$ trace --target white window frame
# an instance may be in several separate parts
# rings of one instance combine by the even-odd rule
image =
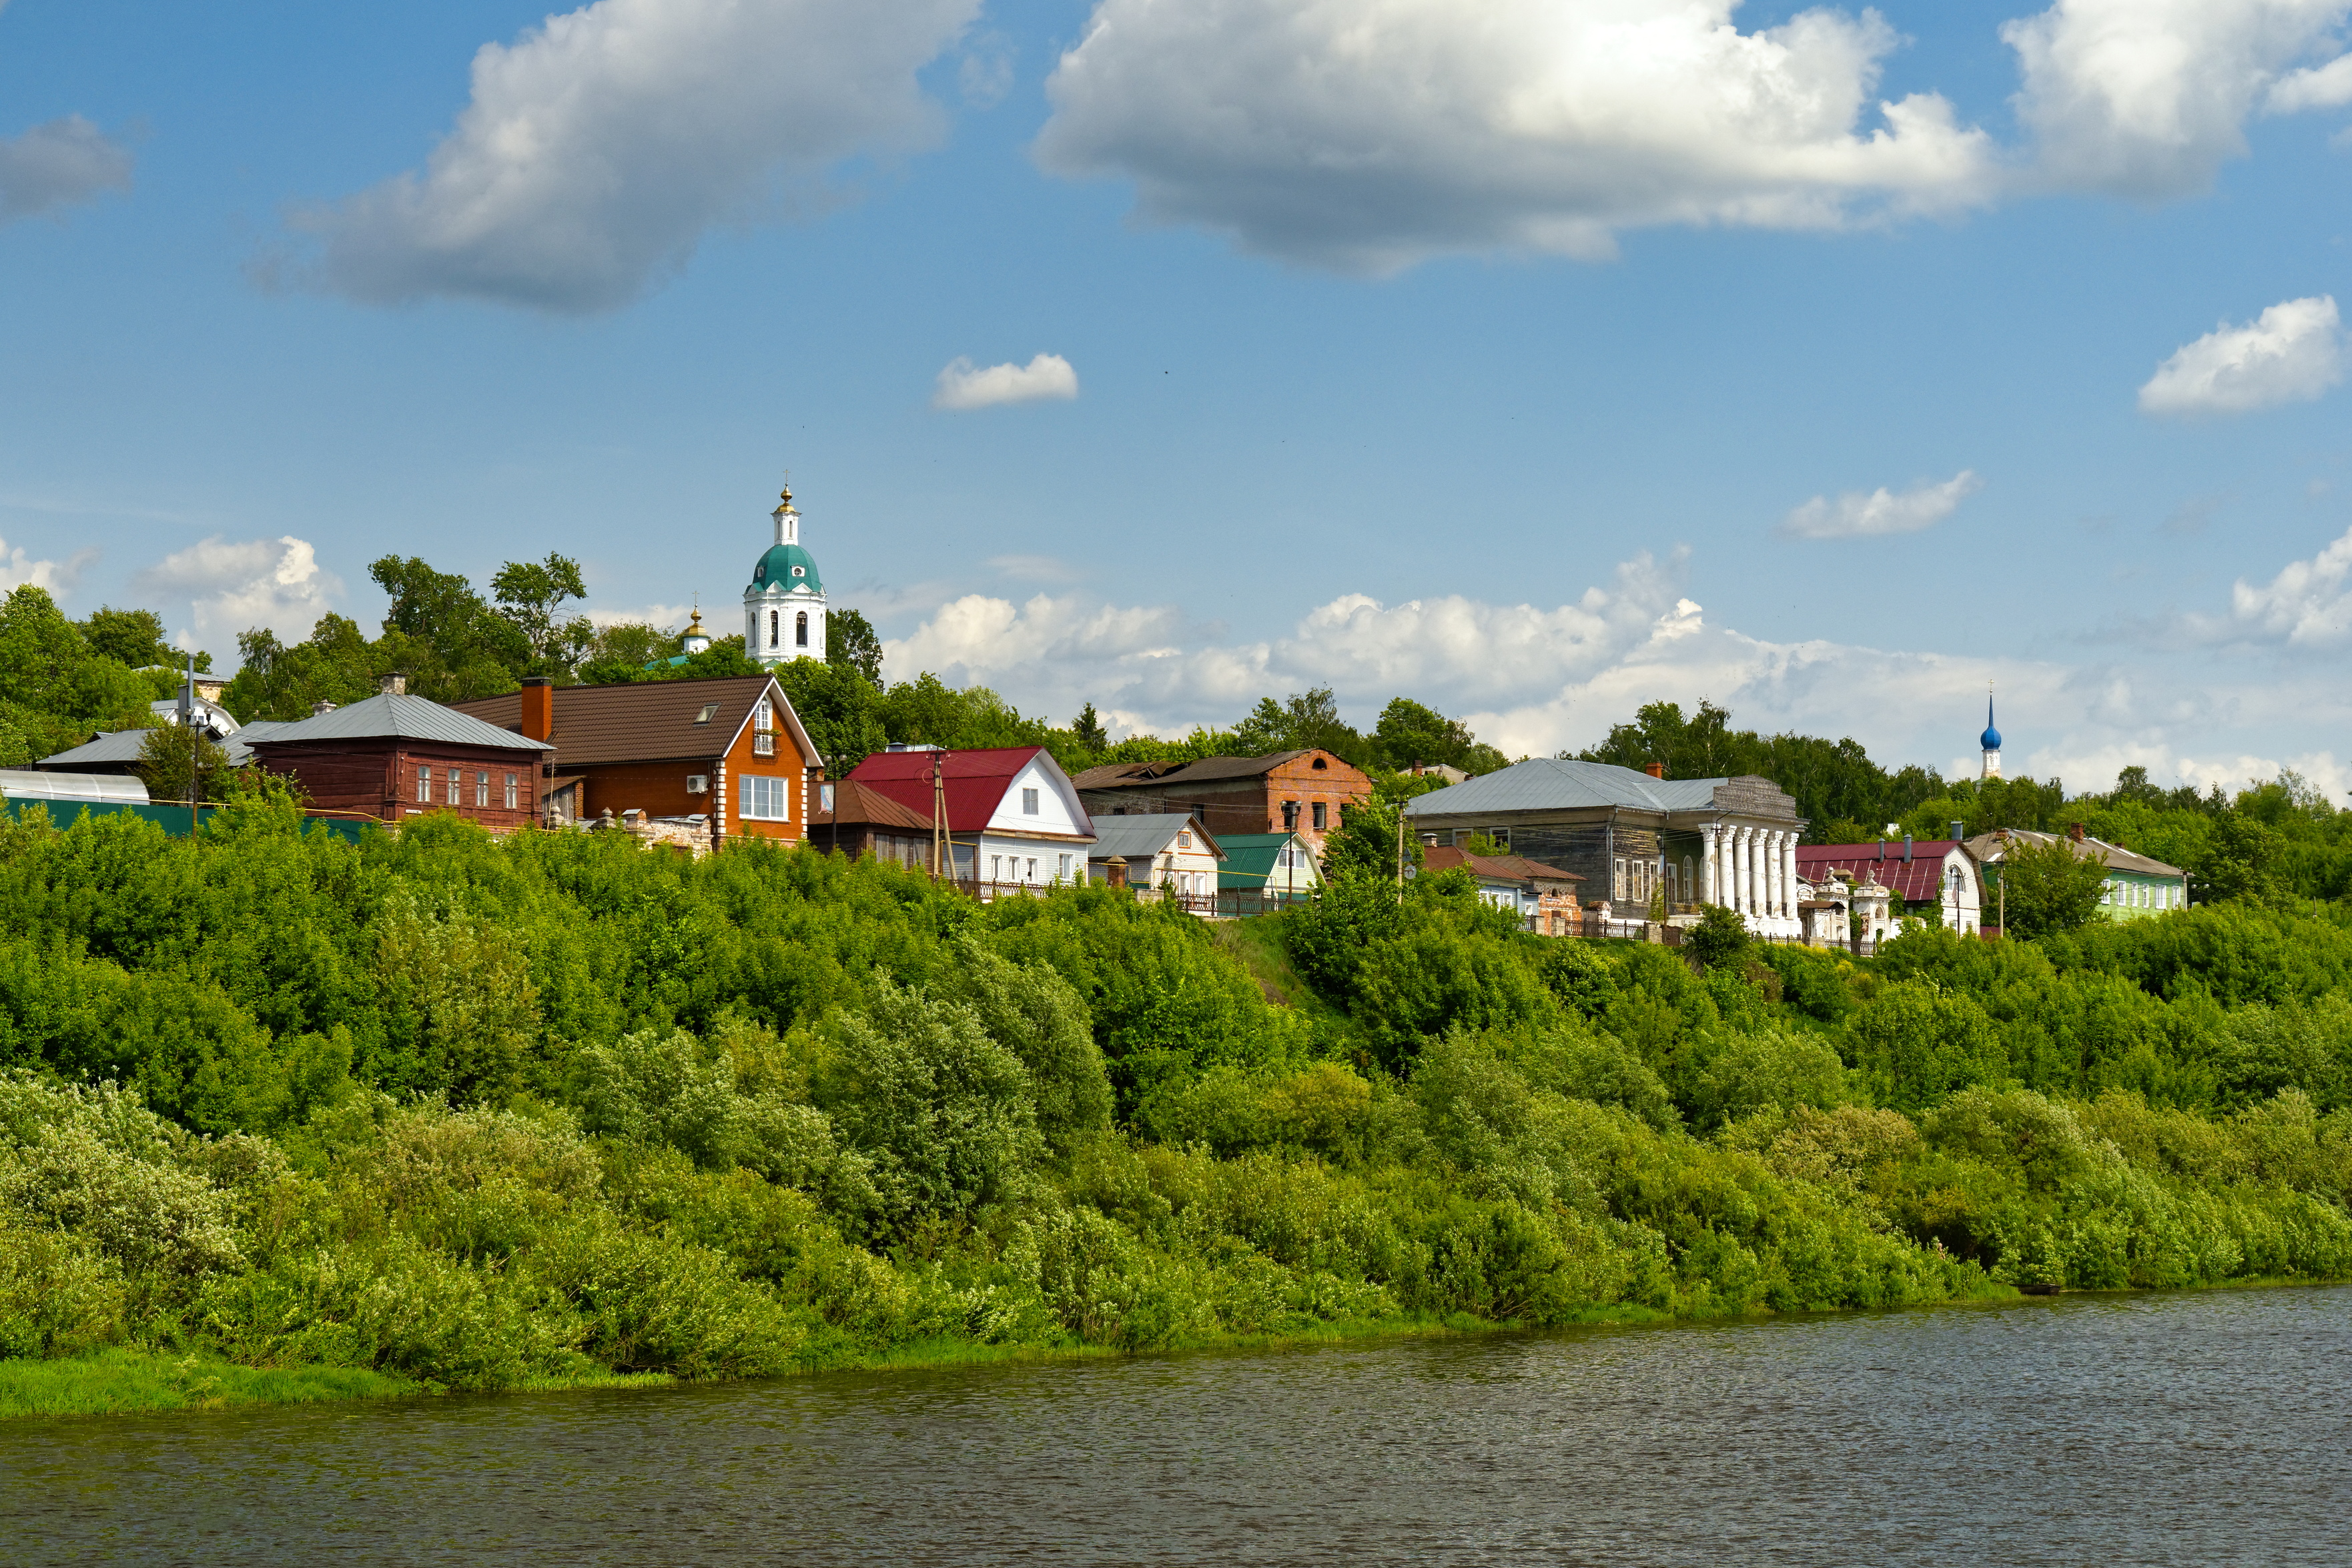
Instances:
[[[746,821],[790,821],[790,779],[782,776],[750,773],[737,775],[741,784],[740,816]]]
[[[1070,881],[1072,875],[1072,862],[1073,857],[1069,854],[1066,853],[1059,856],[1056,878],[1057,881],[1066,883]]]
[[[519,797],[519,781],[516,773],[510,772],[504,774],[504,795],[505,809],[511,811],[520,809]]]
[[[1024,815],[1033,816],[1039,816],[1040,790],[1034,787],[1024,787],[1022,791],[1022,810]]]
[[[446,804],[453,808],[462,805],[463,770],[456,766],[446,769]]]

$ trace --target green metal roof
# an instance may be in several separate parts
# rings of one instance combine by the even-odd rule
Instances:
[[[751,586],[753,591],[761,591],[773,584],[787,591],[803,586],[813,593],[822,593],[821,581],[814,560],[803,548],[796,544],[772,544],[756,565]]]
[[[1217,842],[1225,851],[1225,862],[1219,867],[1219,888],[1263,888],[1275,870],[1276,858],[1282,847],[1297,840],[1293,833],[1219,836]],[[1318,882],[1310,855],[1306,876]]]

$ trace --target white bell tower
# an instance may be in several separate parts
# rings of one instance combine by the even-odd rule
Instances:
[[[800,517],[786,486],[773,512],[774,542],[759,561],[745,596],[745,654],[762,665],[773,666],[804,657],[824,661],[826,600],[814,562],[800,542]]]

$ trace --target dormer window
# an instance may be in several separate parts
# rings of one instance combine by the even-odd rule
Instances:
[[[1024,814],[1029,816],[1037,816],[1039,811],[1039,791],[1034,788],[1024,788],[1022,792],[1022,809]]]
[[[1328,765],[1326,759],[1318,755],[1311,763],[1310,767],[1315,770],[1326,770]]]
[[[806,569],[804,565],[795,564],[791,569],[792,575],[796,578],[803,578],[806,574]]]
[[[698,725],[709,723],[719,710],[719,703],[710,703],[702,707],[694,721]]]

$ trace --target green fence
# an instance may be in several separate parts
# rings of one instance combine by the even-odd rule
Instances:
[[[43,809],[53,826],[65,829],[84,815],[131,815],[153,824],[174,836],[187,836],[198,822],[211,818],[219,808],[208,805],[193,808],[185,805],[149,803],[67,801],[8,798],[2,804],[9,819],[20,819],[28,811]],[[358,843],[363,830],[373,824],[305,816],[305,828],[320,827],[352,843]]]

